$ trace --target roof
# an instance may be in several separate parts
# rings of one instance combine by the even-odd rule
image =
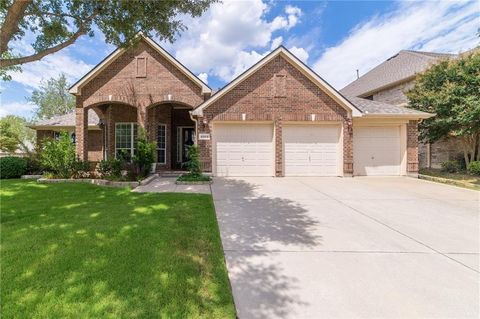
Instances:
[[[215,94],[209,99],[198,106],[192,111],[192,115],[203,116],[203,110],[223,96],[242,82],[253,74],[259,69],[278,56],[282,56],[284,58],[295,67],[320,88],[343,107],[352,113],[352,116],[361,116],[361,112],[343,96],[328,83],[283,46],[280,46],[244,72]]]
[[[158,44],[150,38],[142,34],[137,35],[148,44],[161,55],[176,67],[202,89],[202,93],[211,93],[211,88],[165,50]],[[70,87],[69,92],[75,95],[81,95],[81,88],[91,80],[94,78],[109,65],[124,53],[129,48],[118,48],[109,55],[102,61],[98,64],[84,76],[78,81]]]
[[[52,117],[48,119],[39,120],[28,127],[37,129],[40,128],[54,128],[56,127],[61,128],[74,127],[76,126],[75,115],[75,109],[71,112],[63,115],[57,115]],[[100,120],[98,116],[95,111],[89,109],[88,114],[88,124],[90,127],[94,127],[98,126]]]
[[[351,102],[362,112],[363,116],[368,117],[388,117],[393,116],[397,117],[420,118],[429,118],[433,116],[433,114],[428,113],[404,107],[389,104],[357,97],[346,96],[350,102]]]
[[[383,88],[391,86],[414,78],[416,74],[425,70],[432,64],[442,59],[454,57],[457,55],[449,54],[403,50],[398,53],[377,66],[356,80],[352,82],[339,91],[348,96],[367,96]]]

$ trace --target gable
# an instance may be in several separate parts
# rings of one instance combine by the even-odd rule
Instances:
[[[211,93],[211,89],[202,81],[166,51],[155,42],[149,38],[141,35],[141,40],[137,47],[131,48],[119,48],[114,51],[83,77],[68,89],[70,93],[76,95],[81,95],[81,89],[94,79],[113,63],[127,53],[130,52],[140,46],[148,47],[170,64],[175,69],[192,82],[192,83],[200,88],[202,94]],[[141,71],[142,64],[138,70]],[[140,72],[139,76],[144,76]],[[148,61],[145,60],[145,66]],[[135,72],[135,76],[139,75]]]
[[[361,116],[361,112],[352,104],[330,85],[293,55],[293,54],[283,47],[279,47],[231,82],[225,87],[195,109],[192,114],[198,116],[203,116],[204,110],[208,108],[230,92],[235,90],[240,91],[250,91],[255,89],[258,84],[251,81],[247,88],[242,83],[253,77],[265,67],[275,61],[283,61],[284,65],[302,75],[305,80],[310,83],[306,86],[316,87],[317,91],[321,92],[347,111],[351,116]],[[281,97],[282,83],[288,84],[288,78],[282,78],[283,75],[279,73],[274,74],[270,72],[269,77],[274,77],[274,82],[279,84],[271,87],[273,96]],[[290,91],[289,94],[295,94],[295,91]],[[265,77],[265,75],[260,77]]]

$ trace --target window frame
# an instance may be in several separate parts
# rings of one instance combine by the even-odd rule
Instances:
[[[167,161],[167,124],[163,123],[158,123],[157,126],[157,135],[156,142],[157,158],[157,163],[160,164],[165,165]],[[163,140],[164,147],[160,147],[159,138],[159,128],[162,127],[163,127],[164,133],[163,135],[164,141]],[[159,161],[158,151],[163,151],[164,153],[164,158],[163,162]]]
[[[138,123],[134,122],[116,122],[115,125],[115,158],[117,158],[118,154],[118,150],[128,150],[130,154],[130,160],[135,154],[136,144],[136,140],[135,138],[137,135],[135,131],[138,131]],[[117,145],[117,140],[118,128],[117,130],[118,125],[129,125],[130,127],[130,146],[129,148],[119,147]]]

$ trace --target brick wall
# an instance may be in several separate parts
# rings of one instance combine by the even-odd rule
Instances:
[[[102,71],[93,79],[81,88],[81,95],[77,97],[76,107],[77,135],[77,154],[86,158],[88,139],[84,140],[83,135],[87,133],[83,128],[86,121],[86,116],[82,110],[87,108],[104,104],[111,104],[115,105],[128,104],[138,110],[134,122],[138,122],[140,126],[150,129],[152,126],[148,123],[147,114],[148,107],[156,104],[174,101],[180,104],[192,107],[199,105],[204,99],[201,88],[149,45],[145,41],[141,41],[137,46],[129,49]],[[109,130],[109,137],[114,136],[114,130],[111,130],[112,125],[107,123]],[[112,141],[110,138],[109,145],[109,153],[113,154]],[[143,58],[141,64],[137,63],[137,58]],[[143,72],[137,73],[140,64]],[[142,64],[144,60],[145,64],[144,70]]]
[[[344,130],[344,174],[351,174],[353,169],[353,156],[351,122],[348,117],[348,112],[313,83],[292,65],[281,56],[277,56],[229,92],[209,106],[204,111],[204,118],[199,119],[199,133],[212,133],[213,126],[212,121],[242,121],[242,114],[246,114],[246,121],[272,121],[277,131],[276,135],[275,168],[277,177],[283,175],[281,127],[285,121],[300,121],[311,122],[311,114],[315,114],[315,121],[337,121],[343,124]],[[211,140],[199,141],[202,164],[206,170],[211,170],[212,152]],[[206,120],[207,124],[202,123]]]
[[[419,168],[418,161],[418,121],[409,121],[407,124],[407,173],[413,174],[418,173],[418,166]]]
[[[44,139],[47,138],[53,138],[54,136],[53,130],[36,130],[36,142],[38,146],[41,146]]]
[[[415,81],[407,81],[409,82],[402,83],[395,86],[378,92],[373,95],[373,100],[390,104],[397,105],[405,105],[409,102],[405,94],[405,93],[413,87]]]
[[[103,158],[103,132],[100,130],[89,130],[88,135],[88,160],[94,162],[98,162],[102,160]]]

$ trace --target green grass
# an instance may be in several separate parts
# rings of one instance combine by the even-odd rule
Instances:
[[[439,177],[445,179],[454,181],[455,185],[464,187],[472,189],[480,190],[480,176],[475,176],[470,174],[464,173],[452,173],[444,172],[439,169],[428,168],[430,169],[421,169],[419,173],[423,175],[426,175],[435,177]]]
[[[109,188],[84,184],[39,184],[34,181],[7,180],[1,182],[1,318],[235,318],[235,313],[211,196],[196,194],[149,194],[133,193],[126,189]]]

